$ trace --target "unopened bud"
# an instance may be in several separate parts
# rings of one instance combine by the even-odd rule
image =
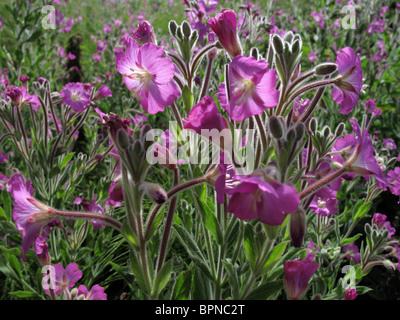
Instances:
[[[324,76],[329,75],[337,71],[337,64],[333,63],[323,63],[315,67],[315,74],[318,76]]]
[[[78,294],[78,290],[77,288],[73,288],[70,293],[71,297],[72,300],[76,300]]]
[[[296,139],[299,141],[303,139],[305,132],[305,127],[304,123],[300,122],[297,122],[294,127],[294,128],[296,132]]]
[[[315,118],[312,118],[309,123],[309,129],[311,133],[315,134],[318,126],[317,121]]]
[[[257,61],[259,57],[259,51],[257,47],[253,47],[250,52],[251,57],[252,55]]]
[[[396,270],[396,266],[391,261],[387,259],[385,259],[384,261],[383,259],[383,264],[386,269],[394,271]]]
[[[340,137],[343,133],[345,129],[345,125],[342,121],[338,126],[335,132],[335,136],[338,137]]]
[[[326,139],[327,138],[331,135],[331,131],[329,127],[330,126],[325,126],[323,129],[323,135]]]
[[[144,192],[147,196],[147,197],[153,201],[158,204],[162,204],[165,203],[168,198],[168,196],[165,190],[159,185],[155,183],[151,183],[145,182],[142,186]]]
[[[183,21],[181,25],[182,30],[183,34],[187,40],[191,35],[192,33],[192,30],[189,23],[187,21]]]
[[[283,136],[284,132],[284,127],[282,122],[279,118],[275,116],[271,116],[269,119],[269,128],[271,133],[274,138],[279,139]]]
[[[306,231],[306,216],[303,210],[299,209],[294,212],[290,214],[290,234],[292,241],[293,246],[297,248],[301,247],[303,243]]]
[[[117,130],[117,141],[120,148],[123,149],[127,148],[129,144],[129,136],[125,129],[121,128]]]
[[[299,53],[301,49],[301,42],[298,40],[297,40],[293,42],[292,47],[292,53],[295,54]]]
[[[172,19],[169,23],[168,28],[169,26],[169,30],[172,36],[175,38],[176,36],[178,26],[176,22],[173,20]]]
[[[283,53],[284,49],[283,41],[279,35],[274,35],[272,38],[273,46],[276,53],[276,54],[281,55]]]
[[[294,35],[292,31],[288,31],[290,32],[287,32],[284,36],[283,40],[289,43],[292,43],[293,37],[294,39]]]

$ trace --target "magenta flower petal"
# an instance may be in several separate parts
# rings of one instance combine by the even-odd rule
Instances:
[[[22,245],[21,256],[25,261],[26,259],[25,255],[37,237],[39,237],[42,229],[47,225],[56,221],[57,220],[54,216],[54,210],[33,198],[33,189],[28,178],[26,182],[21,174],[14,174],[8,181],[7,189],[11,194],[14,199],[13,216],[17,228],[22,234]]]
[[[147,43],[141,46],[130,37],[126,37],[126,52],[119,52],[116,56],[116,68],[123,76],[123,80],[128,89],[140,100],[142,106],[148,113],[153,114],[164,110],[164,107],[171,104],[181,94],[173,79],[175,72],[175,68],[172,62],[169,58],[163,56],[165,53],[163,49],[152,43]]]
[[[307,290],[308,284],[311,277],[320,265],[316,262],[305,259],[304,260],[284,261],[284,281],[285,289],[287,296],[289,300],[299,300]]]
[[[86,286],[82,285],[81,284],[78,288],[78,297],[82,295],[83,295],[85,300],[107,300],[107,295],[108,294],[104,293],[104,288],[98,285],[94,285],[91,289],[92,290],[88,290]]]
[[[363,84],[361,62],[359,56],[355,54],[353,48],[347,47],[337,52],[337,58],[336,63],[338,66],[338,70],[341,76],[339,80],[335,82],[335,85],[332,90],[332,96],[334,101],[340,104],[340,112],[343,114],[349,114],[357,104],[359,95]]]
[[[85,90],[83,83],[67,83],[64,87],[60,92],[61,97],[63,97],[63,103],[67,105],[71,106],[71,108],[77,112],[82,112],[86,107],[90,105],[90,97],[91,99],[90,93]]]
[[[291,186],[282,184],[272,180],[265,181],[259,176],[250,176],[246,177],[236,176],[236,179],[243,182],[230,191],[232,195],[226,211],[233,213],[237,217],[241,219],[249,219],[260,218],[260,221],[272,226],[282,224],[287,214],[294,212],[299,207],[300,199],[296,189]]]
[[[253,57],[236,56],[230,64],[229,75],[230,86],[229,90],[230,96],[230,102],[224,95],[223,86],[220,85],[218,99],[223,102],[226,101],[226,103],[221,103],[221,105],[227,112],[231,119],[240,122],[244,119],[261,113],[268,108],[272,108],[277,105],[279,97],[279,91],[275,89],[275,85],[276,75],[274,70],[268,69],[268,63],[262,60],[257,60]]]
[[[221,44],[231,57],[235,57],[242,54],[242,51],[239,39],[237,33],[237,20],[235,12],[231,10],[224,9],[223,11],[214,18],[211,18],[207,21],[209,26],[218,37]]]

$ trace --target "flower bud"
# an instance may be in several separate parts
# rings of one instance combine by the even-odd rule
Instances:
[[[335,132],[335,136],[338,137],[340,137],[343,133],[345,129],[345,125],[342,121],[338,126]]]
[[[289,43],[292,43],[293,37],[294,39],[294,35],[292,31],[288,31],[290,32],[287,32],[284,36],[283,40]]]
[[[331,74],[337,71],[337,64],[333,63],[323,63],[315,67],[315,74],[318,76],[326,76]]]
[[[172,19],[169,23],[168,27],[171,35],[175,38],[176,36],[178,26],[176,22],[173,20]]]
[[[293,246],[297,248],[301,247],[303,243],[306,231],[306,216],[303,210],[299,209],[298,210],[290,214],[290,234],[292,241]]]
[[[166,202],[168,198],[168,196],[165,190],[159,185],[155,183],[152,183],[144,182],[141,187],[148,198],[158,204],[162,204]]]
[[[280,36],[278,35],[274,35],[272,38],[273,47],[276,54],[281,55],[283,53],[284,49],[284,45],[282,40]]]
[[[309,123],[309,129],[312,134],[315,134],[318,126],[317,121],[315,118],[312,118]]]
[[[274,138],[279,139],[283,136],[284,132],[284,127],[282,122],[279,118],[275,116],[271,116],[269,119],[269,128],[271,133]]]
[[[124,149],[128,147],[130,141],[129,140],[129,136],[127,132],[124,128],[119,128],[117,132],[117,140],[118,146],[122,149]]]
[[[297,122],[294,127],[294,128],[296,132],[296,137],[297,141],[299,141],[303,139],[305,132],[305,127],[304,123],[300,122]]]
[[[257,61],[259,58],[259,51],[257,47],[253,47],[250,52],[251,57],[252,55]]]
[[[323,130],[323,135],[326,139],[327,138],[331,135],[331,131],[329,127],[330,126],[325,126]]]
[[[189,23],[187,21],[183,21],[181,25],[182,30],[183,34],[187,40],[191,35],[192,33],[192,30]]]

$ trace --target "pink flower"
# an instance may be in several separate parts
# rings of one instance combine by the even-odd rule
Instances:
[[[8,179],[4,174],[0,173],[0,191],[4,190],[6,185],[8,181]]]
[[[311,53],[310,51],[308,58],[310,62],[315,62],[317,59],[316,52],[312,51]]]
[[[142,21],[144,22],[139,23],[138,27],[134,33],[132,35],[133,38],[140,41],[142,44],[149,43],[157,44],[155,34],[152,26],[150,22],[146,21]]]
[[[93,59],[95,63],[96,61],[96,63],[101,61],[101,56],[98,54],[96,53],[92,55],[92,59]]]
[[[69,60],[73,60],[76,59],[76,56],[70,52],[69,52],[67,57],[68,57]]]
[[[78,270],[79,267],[77,263],[71,263],[64,269],[61,264],[57,264],[53,265],[54,271],[54,283],[51,284],[54,286],[54,293],[58,295],[74,287],[75,283],[82,278],[82,271]],[[46,294],[50,296],[49,290],[46,290]],[[45,273],[43,277],[47,276]],[[50,279],[53,277],[50,275]]]
[[[77,112],[82,112],[86,107],[90,105],[90,92],[85,91],[83,83],[67,83],[64,87],[60,92],[60,94],[63,98],[63,103],[67,105],[71,106],[71,108]]]
[[[117,18],[116,20],[115,18],[114,25],[117,29],[118,28],[121,26],[122,22],[122,20]]]
[[[397,148],[397,147],[393,139],[389,138],[383,140],[383,146],[388,149],[391,150],[393,150]]]
[[[357,104],[359,95],[363,85],[361,64],[359,54],[355,54],[353,48],[347,47],[337,52],[337,58],[336,63],[338,66],[338,70],[341,76],[335,83],[335,85],[332,89],[332,96],[334,101],[340,104],[340,113],[348,115]]]
[[[204,96],[200,101],[200,102],[193,106],[188,115],[188,118],[184,119],[185,124],[184,127],[186,129],[191,129],[200,134],[202,129],[213,130],[211,129],[216,129],[219,131],[229,127],[226,119],[222,117],[215,102],[213,98],[209,96]]]
[[[86,300],[107,300],[107,295],[108,294],[104,293],[104,288],[98,285],[94,285],[91,289],[92,290],[88,291],[87,287],[81,284],[78,288],[78,292],[77,295],[79,300],[79,296],[83,295],[85,301]]]
[[[215,17],[208,20],[208,24],[210,27],[218,37],[221,44],[229,54],[233,58],[242,54],[242,50],[239,39],[237,33],[237,21],[235,12],[233,10],[223,9],[222,12]]]
[[[215,11],[216,7],[219,3],[218,0],[198,0],[197,5],[199,6],[199,10],[205,13],[211,13]]]
[[[116,68],[123,76],[123,80],[128,89],[133,92],[134,96],[140,99],[141,105],[148,113],[153,114],[164,110],[164,107],[170,105],[181,94],[173,79],[175,72],[174,65],[170,59],[163,56],[165,53],[163,49],[152,43],[147,43],[141,46],[129,36],[126,40],[126,52],[119,52],[116,57]]]
[[[374,150],[371,139],[365,128],[361,134],[359,126],[355,118],[351,118],[350,120],[353,124],[353,130],[357,135],[348,134],[343,138],[339,138],[336,142],[332,150],[334,154],[341,154],[333,157],[333,160],[341,163],[345,163],[348,168],[348,171],[354,173],[362,175],[368,181],[370,176],[374,177],[377,181],[379,187],[386,190],[387,181],[383,175],[382,170],[374,156]]]
[[[99,213],[104,215],[104,211],[102,207],[100,205],[96,204],[96,200],[97,196],[95,193],[91,202],[83,197],[79,197],[75,199],[73,203],[77,205],[81,205],[83,208],[85,212],[95,213]],[[99,229],[106,226],[106,224],[95,220],[91,220],[92,226],[93,224],[94,229]]]
[[[17,229],[23,234],[21,256],[25,261],[26,259],[25,255],[37,237],[40,236],[44,228],[49,225],[53,226],[59,223],[58,219],[54,217],[56,211],[52,208],[40,202],[33,197],[33,189],[31,185],[31,181],[28,178],[26,182],[21,174],[13,174],[10,178],[7,185],[7,189],[11,194],[14,199],[13,216]]]
[[[111,32],[111,26],[107,24],[103,26],[103,33],[108,34]]]
[[[0,152],[0,164],[2,164],[8,161],[9,159],[6,153],[2,152]]]
[[[38,97],[35,95],[29,95],[25,87],[20,87],[12,86],[7,88],[7,90],[5,94],[10,98],[13,105],[16,106],[22,106],[26,104],[30,104],[34,106],[39,106],[40,104]]]
[[[110,89],[105,85],[102,85],[97,91],[93,99],[93,100],[97,100],[106,97],[112,97],[112,93]]]
[[[359,264],[360,262],[360,252],[358,246],[357,246],[353,243],[352,243],[342,247],[344,254],[345,252],[344,258],[346,258],[349,260],[353,260],[355,264]]]
[[[105,40],[99,40],[98,39],[97,44],[96,50],[100,53],[101,53],[107,48],[107,44]]]
[[[354,289],[348,288],[350,289],[346,289],[344,299],[342,300],[353,300],[357,297],[357,293],[356,289],[352,288]]]
[[[236,176],[235,179],[242,182],[230,191],[232,195],[228,205],[227,211],[233,213],[238,219],[245,220],[259,218],[261,222],[273,226],[282,224],[287,214],[294,212],[298,208],[300,201],[297,191],[294,187],[271,180],[266,181],[260,176]]]
[[[231,119],[239,122],[254,115],[261,113],[268,108],[272,108],[277,105],[279,97],[279,91],[275,89],[276,74],[275,70],[268,69],[268,63],[263,60],[257,60],[253,57],[236,56],[230,64],[229,75],[230,88],[226,88],[229,92],[230,100],[228,101],[224,86],[220,86],[218,97],[222,107],[226,110]]]
[[[284,263],[284,285],[288,300],[299,300],[307,290],[308,284],[311,277],[315,272],[318,269],[319,265],[317,262],[306,259],[302,260],[286,261]]]

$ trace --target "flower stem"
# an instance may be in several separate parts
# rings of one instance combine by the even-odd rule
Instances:
[[[209,85],[212,68],[214,60],[214,59],[209,57],[208,60],[207,67],[205,75],[203,82],[203,87],[202,85],[201,93],[199,97],[199,100],[201,100],[205,95],[206,97]]]
[[[177,201],[177,196],[174,196],[171,200],[166,220],[165,225],[164,231],[157,263],[157,273],[159,272],[164,262],[165,258],[165,254],[167,247],[171,228],[173,220],[173,216],[175,212]],[[179,183],[179,171],[176,167],[174,170],[174,186],[177,186]]]
[[[119,231],[121,230],[122,225],[116,220],[112,218],[105,215],[92,213],[82,212],[75,212],[59,211],[55,211],[55,215],[63,217],[71,218],[76,219],[88,219],[97,220],[105,223],[113,227]]]
[[[300,198],[300,199],[304,199],[325,186],[331,182],[339,177],[347,171],[347,168],[348,167],[344,166],[338,170],[334,172],[333,172],[324,178],[318,181],[310,186],[299,194]]]

